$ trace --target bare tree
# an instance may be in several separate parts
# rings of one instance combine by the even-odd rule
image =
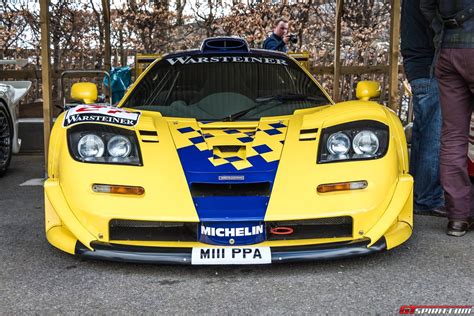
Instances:
[[[7,51],[13,47],[17,47],[27,29],[27,24],[24,17],[22,10],[13,5],[11,1],[7,0],[0,0],[0,6],[3,8],[0,12],[0,21],[2,25],[0,28],[0,58],[6,55]]]

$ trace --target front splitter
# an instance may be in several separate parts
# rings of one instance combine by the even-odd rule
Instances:
[[[187,265],[191,264],[191,260],[192,248],[145,247],[143,246],[130,246],[115,244],[94,242],[90,244],[94,250],[92,251],[79,242],[76,243],[75,254],[88,259],[124,262],[164,264],[182,264]],[[347,242],[342,242],[316,245],[283,247],[271,247],[271,253],[272,263],[296,262],[301,261],[319,261],[362,256],[386,250],[387,246],[384,236],[369,248],[370,239],[363,239]]]

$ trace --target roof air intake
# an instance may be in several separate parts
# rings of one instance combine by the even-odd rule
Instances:
[[[232,37],[215,37],[213,38],[209,38],[204,40],[201,46],[201,52],[221,52],[225,53],[232,52],[249,52],[249,48],[247,43],[244,39]]]

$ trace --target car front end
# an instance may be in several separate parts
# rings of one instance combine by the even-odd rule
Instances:
[[[64,113],[58,118],[51,135],[48,172],[49,177],[45,184],[46,235],[49,242],[65,252],[89,258],[119,261],[183,264],[255,264],[339,258],[369,254],[394,248],[407,240],[412,232],[412,179],[408,172],[408,159],[403,129],[396,115],[386,108],[374,102],[363,100],[334,104],[316,82],[293,61],[284,55],[260,51],[231,54],[200,51],[167,56],[149,67],[116,108],[81,105]],[[290,81],[297,82],[296,90],[274,99],[273,94],[246,92],[249,87],[262,87],[261,83],[245,82],[245,73],[239,77],[242,66],[247,71],[259,70],[248,77],[269,76],[287,86]],[[188,78],[184,70],[188,65],[211,63],[222,63],[217,73],[220,79],[212,78],[212,94],[196,96],[196,82],[205,87],[210,75],[195,71],[201,78]],[[241,78],[238,93],[221,86],[226,77]],[[165,76],[153,72],[162,62]],[[170,87],[164,88],[167,77]]]

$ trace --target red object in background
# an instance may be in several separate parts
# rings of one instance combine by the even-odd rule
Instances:
[[[469,158],[468,160],[468,168],[469,176],[474,177],[474,164]]]

